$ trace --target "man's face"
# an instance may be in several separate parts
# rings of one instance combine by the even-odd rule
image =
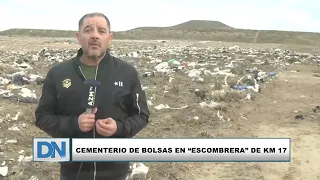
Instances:
[[[109,28],[106,21],[104,17],[96,16],[94,17],[88,17],[84,19],[82,27],[76,35],[79,43],[81,46],[85,55],[91,58],[97,58],[103,55],[110,46],[111,44],[112,37],[112,33],[109,32]]]

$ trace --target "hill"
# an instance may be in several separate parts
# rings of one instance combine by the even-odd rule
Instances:
[[[209,29],[213,30],[216,29],[235,29],[221,22],[217,21],[198,20],[191,20],[189,21],[172,26],[164,27],[140,27],[132,29],[131,31],[134,30],[151,30],[156,29],[160,30],[173,29],[181,29],[190,30]]]
[[[152,40],[162,39],[175,40],[189,40],[212,41],[238,42],[255,43],[266,43],[289,44],[295,44],[315,46],[320,46],[320,33],[306,32],[279,31],[273,30],[258,30],[240,29],[234,28],[217,21],[210,21],[192,20],[187,22],[167,27],[142,27],[133,29],[126,31],[120,31],[114,32],[114,39]],[[10,30],[0,31],[0,35],[7,36],[27,36],[50,37],[75,37],[76,31],[55,30],[33,29],[8,29]]]
[[[217,21],[213,21],[197,20],[192,20],[180,24],[174,25],[176,26],[172,26],[169,28],[184,29],[234,29],[234,28],[227,25],[221,22]]]

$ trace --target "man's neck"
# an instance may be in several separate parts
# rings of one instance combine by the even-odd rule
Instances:
[[[83,55],[83,56],[80,57],[80,61],[84,64],[88,65],[89,66],[98,66],[98,65],[102,60],[104,57],[104,55],[100,57],[94,58],[88,57]]]

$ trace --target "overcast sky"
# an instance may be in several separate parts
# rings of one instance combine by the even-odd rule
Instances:
[[[84,13],[95,12],[101,12],[108,16],[111,22],[111,29],[114,31],[126,30],[143,26],[170,26],[190,20],[211,20],[220,21],[228,25],[236,28],[255,29],[264,29],[302,31],[320,32],[320,1],[316,0],[78,0],[0,0],[0,18],[1,16],[0,30],[4,30],[12,28],[54,29],[72,30],[76,30],[78,21]]]

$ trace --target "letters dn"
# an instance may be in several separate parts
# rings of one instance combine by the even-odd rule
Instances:
[[[33,141],[33,161],[41,161],[56,162],[60,162],[69,161],[70,159],[70,140],[67,138],[34,138]]]

